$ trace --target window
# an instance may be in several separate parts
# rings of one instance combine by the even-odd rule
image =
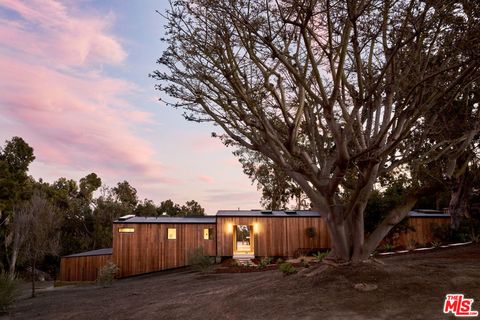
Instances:
[[[171,240],[177,239],[176,238],[176,229],[174,228],[168,228],[167,231],[167,238]]]
[[[119,228],[118,231],[120,233],[134,233],[134,228]]]
[[[214,235],[213,228],[205,228],[204,231],[204,240],[213,240]]]

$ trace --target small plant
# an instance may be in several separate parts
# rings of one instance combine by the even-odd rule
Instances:
[[[415,250],[413,249],[417,248],[418,245],[416,241],[412,239],[412,241],[411,239],[407,245],[406,244],[406,249],[410,251]]]
[[[285,262],[279,265],[279,270],[285,275],[290,275],[296,273],[297,271],[294,266],[290,263],[289,262]]]
[[[285,262],[284,259],[280,258],[278,258],[276,262],[277,265],[280,265]]]
[[[387,243],[384,244],[383,249],[384,251],[389,252],[393,250],[393,246],[392,244],[387,242]]]
[[[268,257],[264,257],[266,258],[262,258],[258,265],[259,270],[260,269],[265,269],[270,263],[271,265],[272,259],[273,258]]]
[[[18,280],[14,277],[12,277],[7,273],[3,271],[0,274],[0,314],[5,313],[8,309],[10,305],[14,302],[19,293],[18,286]]]
[[[190,253],[188,259],[189,263],[193,268],[195,270],[204,273],[210,271],[213,265],[213,262],[211,258],[204,253],[204,251],[203,247],[199,247],[194,250],[194,251]]]
[[[96,281],[98,285],[105,287],[110,286],[113,282],[115,278],[115,275],[118,273],[119,269],[113,262],[109,261],[108,263],[101,268],[100,269],[98,273]]]
[[[307,268],[309,267],[309,263],[306,261],[305,257],[301,257],[300,259],[300,263],[301,267]]]
[[[433,241],[432,240],[431,245],[433,248],[437,248],[441,246],[441,242],[439,241]]]
[[[322,262],[325,257],[331,252],[329,251],[322,252],[318,251],[318,252],[313,254],[314,257],[317,262]]]

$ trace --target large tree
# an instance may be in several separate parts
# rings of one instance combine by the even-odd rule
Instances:
[[[437,113],[445,112],[445,102],[453,100],[464,87],[477,79],[479,66],[479,40],[478,5],[472,1],[361,1],[299,0],[271,1],[249,0],[180,0],[173,2],[166,14],[168,47],[158,61],[162,68],[151,75],[162,82],[158,88],[175,99],[175,106],[184,108],[186,119],[198,121],[213,121],[224,130],[226,143],[230,140],[246,148],[262,153],[285,171],[308,195],[314,208],[326,213],[333,249],[331,257],[339,260],[358,261],[368,257],[388,231],[406,215],[425,186],[417,185],[367,238],[364,232],[364,210],[377,178],[403,164],[414,153],[418,153],[406,139],[416,138],[412,131],[430,129],[421,125],[429,120],[425,116],[434,109]],[[445,149],[458,147],[471,133],[467,132],[436,147]]]

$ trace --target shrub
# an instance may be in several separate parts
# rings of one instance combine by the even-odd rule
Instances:
[[[188,257],[189,265],[191,265],[193,269],[202,273],[207,272],[212,268],[213,264],[211,257],[207,256],[204,252],[204,251],[203,247],[198,247],[190,253]]]
[[[11,304],[14,302],[19,293],[19,281],[15,277],[11,278],[9,274],[3,271],[0,274],[0,314],[6,312]]]
[[[314,255],[316,261],[321,262],[322,262],[325,257],[331,252],[329,251],[322,252],[318,251],[318,252],[313,254],[313,257]]]
[[[441,246],[442,243],[439,241],[433,241],[432,240],[431,245],[433,248],[437,248]]]
[[[268,257],[264,257],[266,258],[262,258],[259,263],[258,266],[259,269],[265,269],[270,263],[271,265],[272,259],[273,258]]]
[[[384,251],[389,252],[393,250],[393,245],[390,243],[388,242],[384,244],[383,249]]]
[[[410,251],[411,251],[417,248],[418,244],[416,241],[417,240],[411,239],[407,245],[406,244],[406,249]]]
[[[112,284],[115,278],[116,273],[118,273],[119,269],[113,262],[110,261],[102,267],[100,269],[97,276],[97,284],[106,287]]]
[[[285,262],[279,265],[279,270],[285,275],[290,275],[296,273],[297,271],[294,266],[290,263],[289,262]]]

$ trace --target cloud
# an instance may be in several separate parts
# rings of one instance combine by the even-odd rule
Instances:
[[[65,6],[62,2],[29,0],[28,5],[21,1],[4,0],[0,4],[0,99],[1,116],[8,118],[10,130],[24,137],[34,148],[38,160],[46,164],[64,165],[75,169],[95,170],[115,176],[140,175],[146,181],[174,181],[163,175],[163,165],[155,160],[155,152],[149,142],[139,136],[135,131],[138,126],[152,121],[152,115],[131,105],[125,97],[139,89],[131,82],[109,76],[103,69],[104,64],[121,65],[128,56],[119,39],[108,31],[114,20],[114,15],[108,12],[107,17]]]
[[[40,57],[45,61],[51,61],[61,65],[70,66],[84,66],[90,64],[118,64],[124,61],[127,55],[118,39],[107,32],[115,18],[113,14],[99,15],[92,12],[77,12],[78,16],[73,14],[61,2],[34,0],[27,3],[16,0],[3,0],[0,6],[16,14],[10,14],[7,19],[3,18],[0,30],[0,38],[3,42],[7,41],[15,50],[30,56]]]
[[[202,182],[209,183],[207,184],[212,184],[214,181],[215,180],[211,177],[207,175],[200,175],[199,177],[198,175],[198,180],[200,180]]]

